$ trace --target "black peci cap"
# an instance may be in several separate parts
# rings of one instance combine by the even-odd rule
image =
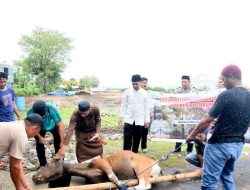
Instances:
[[[41,116],[45,116],[48,110],[47,106],[45,101],[41,100],[39,100],[35,102],[32,107],[33,108],[33,112],[39,114]]]
[[[131,81],[134,82],[140,82],[141,80],[141,76],[137,74],[136,74],[132,76]]]
[[[190,82],[190,77],[187,75],[183,75],[181,79],[184,80],[189,80]]]
[[[84,112],[89,110],[90,108],[90,103],[86,100],[82,101],[81,101],[78,106],[79,111]]]

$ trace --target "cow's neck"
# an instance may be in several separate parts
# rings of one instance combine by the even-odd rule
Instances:
[[[88,167],[88,164],[81,163],[75,164],[63,163],[63,170],[64,174],[75,175],[79,173],[81,171],[82,171]]]

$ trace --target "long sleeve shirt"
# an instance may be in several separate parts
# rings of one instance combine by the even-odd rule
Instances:
[[[101,122],[100,111],[98,107],[94,105],[91,105],[88,115],[84,118],[80,115],[78,109],[74,111],[70,119],[69,126],[67,130],[66,135],[64,140],[64,144],[67,145],[69,142],[74,130],[75,130],[76,134],[79,133],[90,132],[92,131],[96,133],[101,126]]]
[[[150,113],[149,96],[148,92],[141,88],[138,90],[137,91],[132,88],[126,90],[123,97],[121,106],[120,111],[120,117],[122,117],[123,118],[125,123],[128,123],[132,125],[135,121],[135,125],[139,125],[144,126],[145,123],[149,123],[150,121]]]

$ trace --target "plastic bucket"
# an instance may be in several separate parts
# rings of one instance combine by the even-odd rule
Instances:
[[[16,100],[16,105],[18,110],[25,110],[25,97],[16,97],[15,102]]]

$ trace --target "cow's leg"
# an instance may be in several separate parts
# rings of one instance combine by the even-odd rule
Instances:
[[[162,171],[159,165],[157,164],[155,164],[152,168],[150,175],[152,177],[157,177],[161,175],[159,174],[163,175]]]
[[[78,176],[83,177],[85,178],[87,182],[92,183],[100,183],[105,182],[105,174],[101,169],[97,168],[88,168],[90,169],[80,170],[72,170],[71,173],[72,176]]]
[[[106,173],[106,174],[111,182],[115,184],[118,187],[120,187],[122,183],[119,180],[113,171],[111,167],[105,159],[97,159],[99,160],[94,160],[92,163],[94,167],[99,169]]]
[[[129,190],[135,190],[133,189],[140,190],[146,190],[151,189],[151,183],[149,181],[149,176],[151,172],[152,169],[150,167],[149,169],[145,171],[145,169],[146,169],[144,164],[135,164],[136,163],[133,159],[132,163],[134,163],[132,164],[134,168],[136,174],[139,182],[139,185],[132,187],[129,188]]]

